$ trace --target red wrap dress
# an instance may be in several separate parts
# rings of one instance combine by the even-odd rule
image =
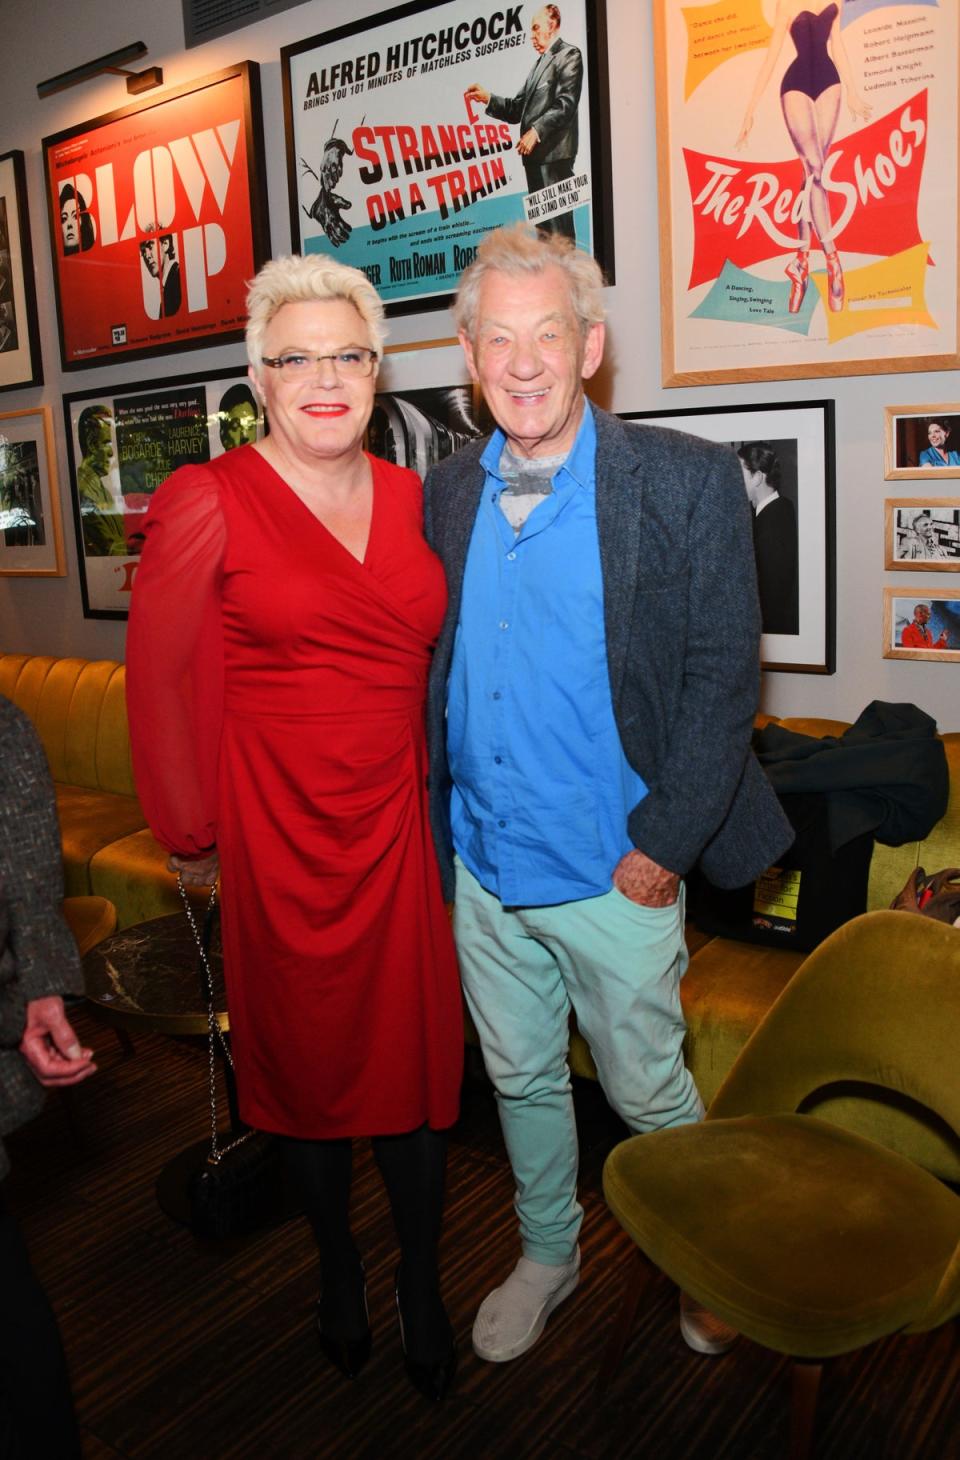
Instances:
[[[147,519],[145,544],[134,587],[127,647],[128,704],[137,787],[152,830],[165,848],[191,858],[216,845],[221,860],[225,968],[241,1115],[252,1126],[305,1139],[448,1127],[457,1117],[462,1058],[461,1006],[455,956],[427,819],[424,705],[428,668],[447,600],[442,567],[422,538],[421,486],[415,474],[371,458],[374,509],[363,563],[340,544],[254,449],[247,445],[202,466],[181,468],[158,490]]]

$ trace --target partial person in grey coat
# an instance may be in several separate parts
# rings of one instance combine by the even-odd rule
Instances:
[[[547,4],[534,14],[531,24],[531,41],[538,57],[521,90],[513,98],[494,94],[476,83],[466,87],[465,96],[483,103],[489,116],[519,125],[521,134],[516,147],[522,159],[529,194],[573,177],[578,146],[578,116],[583,80],[583,60],[579,48],[564,41],[560,35],[561,13],[556,4]],[[576,235],[571,211],[544,220],[539,226],[544,230],[572,238]]]
[[[64,1010],[63,994],[83,992],[77,948],[61,913],[62,885],[60,842],[52,784],[42,746],[28,718],[8,700],[0,696],[0,1179],[10,1170],[2,1139],[32,1118],[43,1104],[43,1088],[65,1088],[86,1079],[95,1069],[91,1050],[82,1048]],[[21,1236],[0,1192],[0,1454],[7,1460],[70,1460],[81,1453],[56,1320],[31,1265]]]
[[[567,1059],[569,1012],[574,1008],[610,1102],[635,1132],[697,1120],[704,1108],[683,1060],[679,983],[686,966],[682,876],[696,864],[719,886],[743,886],[777,858],[794,836],[749,746],[759,687],[759,615],[748,506],[736,457],[728,449],[672,431],[630,426],[587,403],[582,385],[600,366],[604,344],[602,277],[595,261],[563,239],[520,225],[488,234],[461,282],[453,309],[470,373],[481,388],[498,430],[433,467],[425,483],[425,533],[447,570],[450,605],[435,654],[428,702],[434,835],[454,919],[464,990],[494,1087],[515,1181],[522,1255],[512,1275],[482,1303],[472,1334],[476,1353],[491,1362],[512,1359],[536,1342],[551,1311],[576,1288],[579,1272],[576,1132]],[[685,1301],[680,1322],[686,1341],[700,1352],[720,1353],[735,1336],[713,1316]]]

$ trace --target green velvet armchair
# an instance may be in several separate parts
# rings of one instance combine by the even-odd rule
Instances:
[[[604,1172],[604,1194],[617,1219],[654,1265],[747,1338],[794,1359],[791,1457],[809,1454],[822,1359],[862,1347],[888,1334],[929,1330],[960,1313],[960,1196],[917,1163],[889,1147],[888,1105],[878,1100],[871,1129],[871,1092],[890,1091],[905,1109],[923,1107],[942,1126],[943,1136],[960,1150],[960,929],[905,912],[875,911],[844,925],[809,956],[745,1046],[700,1124],[663,1130],[622,1141],[609,1155]],[[601,1393],[620,1361],[650,1268],[642,1261],[609,1344],[599,1379]],[[844,1112],[844,1102],[823,1102],[830,1092],[861,1096],[856,1134],[822,1112]]]

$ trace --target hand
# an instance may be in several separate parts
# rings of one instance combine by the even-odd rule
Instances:
[[[935,648],[942,649],[949,648],[949,640],[947,630],[942,630],[940,635],[934,646]]]
[[[40,1084],[50,1088],[60,1088],[77,1084],[89,1077],[96,1070],[91,1049],[82,1049],[76,1035],[65,1014],[63,999],[59,996],[49,996],[28,1002],[26,1027],[18,1049]]]
[[[338,247],[347,241],[352,231],[352,225],[342,218],[340,210],[351,205],[338,194],[321,190],[313,207],[313,215],[334,247]]]
[[[740,132],[734,144],[735,150],[740,150],[745,144],[753,125],[753,114],[748,112],[744,119]]]
[[[220,874],[218,853],[214,851],[202,858],[187,859],[171,854],[167,864],[167,870],[180,874],[185,887],[206,887],[214,885]]]
[[[535,128],[530,128],[519,139],[516,149],[521,156],[525,156],[530,155],[539,143],[540,139],[538,134]]]
[[[490,94],[488,90],[477,84],[470,84],[463,93],[465,97],[479,102],[485,106],[490,102]]]
[[[653,861],[642,852],[634,849],[624,855],[613,871],[613,885],[626,897],[639,905],[654,908],[671,906],[678,900],[680,879],[679,875],[669,871]]]

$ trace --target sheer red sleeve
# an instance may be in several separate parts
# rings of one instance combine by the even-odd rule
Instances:
[[[218,481],[208,469],[190,466],[179,469],[157,491],[146,520],[144,546],[134,580],[127,639],[127,701],[135,781],[144,812],[156,839],[168,850],[187,858],[200,857],[216,845],[217,778],[223,697],[223,640],[220,595],[226,534]]]

